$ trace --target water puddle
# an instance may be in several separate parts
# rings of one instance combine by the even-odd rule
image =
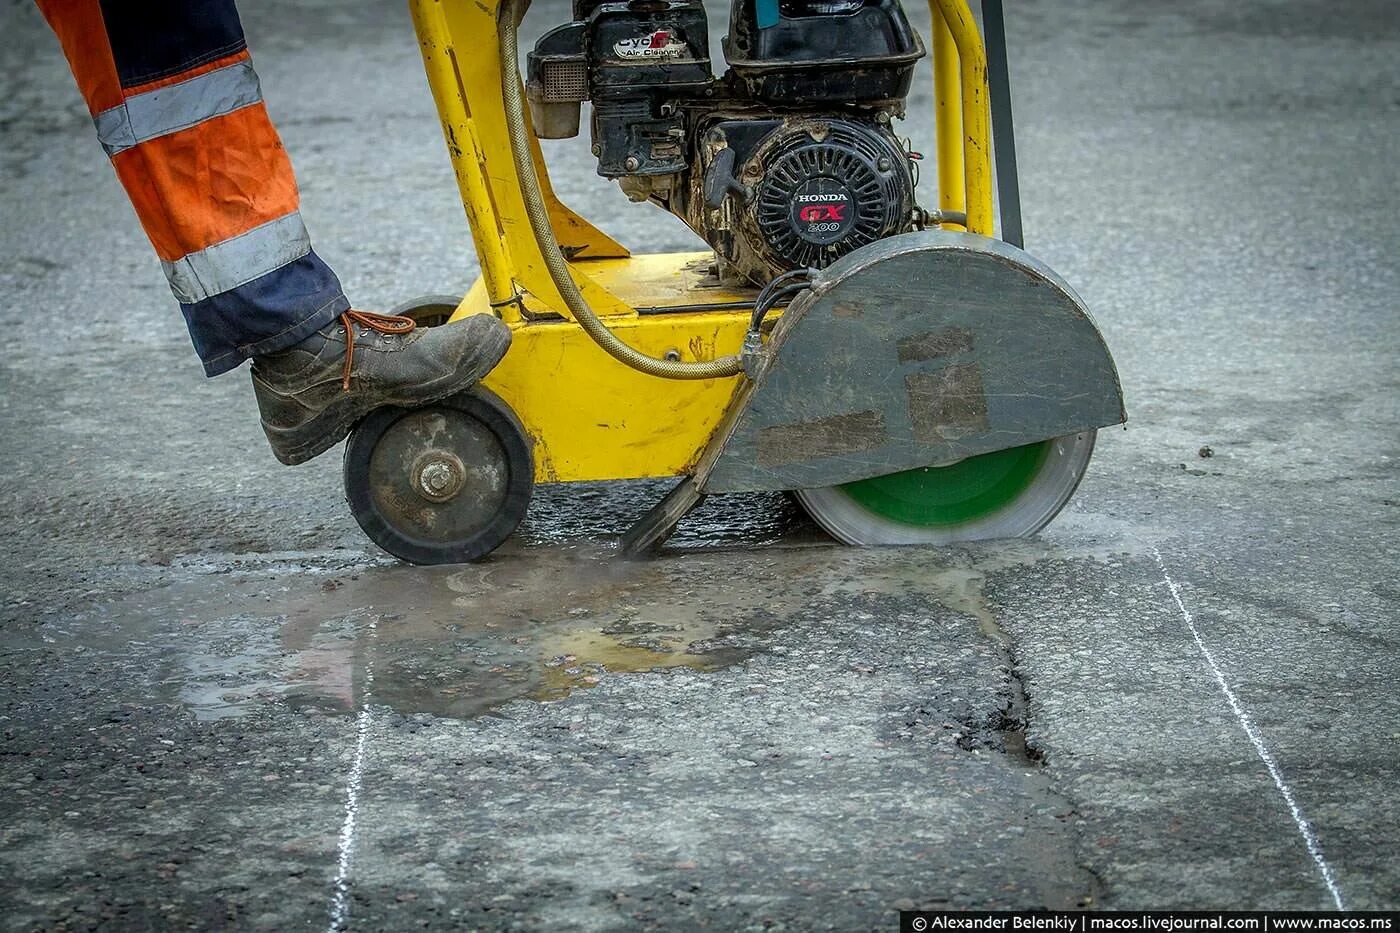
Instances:
[[[242,572],[197,573],[183,582],[99,607],[44,627],[43,638],[72,651],[110,655],[145,680],[144,696],[180,704],[202,720],[245,716],[271,705],[291,706],[307,715],[343,715],[358,709],[367,661],[374,663],[374,700],[402,713],[464,718],[482,716],[520,699],[554,701],[618,675],[679,667],[708,671],[732,666],[767,648],[777,632],[817,601],[889,596],[970,616],[1004,650],[1010,650],[981,593],[986,573],[1050,557],[1045,542],[1004,542],[980,548],[861,550],[810,546],[781,517],[773,528],[782,545],[753,550],[679,549],[653,562],[618,561],[610,548],[575,538],[569,546],[516,546],[479,565],[426,569],[395,565],[299,572],[275,559]],[[731,515],[713,521],[733,528]]]
[[[609,675],[675,667],[711,670],[741,661],[756,651],[782,619],[770,609],[755,611],[718,597],[706,581],[712,561],[663,561],[639,565],[575,554],[519,556],[479,567],[459,568],[437,579],[438,590],[430,605],[382,616],[372,646],[358,644],[359,651],[373,650],[376,699],[393,707],[460,718],[478,716],[516,699],[554,700],[596,684]],[[308,618],[307,630],[290,621],[284,630],[284,642],[298,650],[312,650],[327,627]]]
[[[356,710],[366,661],[373,658],[375,700],[402,712],[461,718],[481,716],[517,699],[556,700],[618,674],[679,667],[710,671],[740,662],[765,646],[771,635],[820,588],[792,586],[848,552],[815,548],[688,554],[642,563],[616,560],[611,552],[535,548],[479,564],[453,568],[373,567],[339,573],[210,575],[101,606],[45,628],[45,639],[73,651],[149,658],[143,670],[157,696],[188,708],[201,720],[244,716],[269,703],[289,705],[309,715],[338,715]]]

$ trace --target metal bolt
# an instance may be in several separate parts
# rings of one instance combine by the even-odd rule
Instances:
[[[884,125],[890,123],[890,118],[889,114],[883,111],[877,113],[875,118],[877,123]]]
[[[889,159],[882,156],[877,162],[877,166],[880,171],[885,172],[889,171],[891,168],[891,163]]]
[[[666,350],[663,356],[664,359],[671,362],[679,362],[682,358],[679,350],[674,348]]]
[[[449,465],[439,461],[426,465],[419,479],[425,491],[431,494],[439,494],[452,483],[452,471]]]
[[[461,491],[466,479],[465,466],[455,454],[442,450],[431,450],[424,453],[413,467],[412,478],[419,494],[430,501],[442,503],[451,500]]]
[[[640,166],[640,160],[634,156],[630,156],[625,160],[624,165],[625,169],[629,171],[636,171]]]
[[[591,146],[591,153],[596,157],[601,156],[602,150],[601,144],[595,143]]]

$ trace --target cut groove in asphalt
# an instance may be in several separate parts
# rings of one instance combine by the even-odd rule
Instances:
[[[1019,766],[1031,768],[1042,767],[1045,763],[1042,751],[1029,743],[1030,717],[1029,697],[1014,640],[1002,627],[988,605],[985,593],[985,575],[972,571],[966,574],[958,574],[961,578],[950,595],[949,606],[972,616],[978,623],[980,629],[997,647],[1007,671],[1010,702],[1001,715],[1001,721],[997,728],[1003,744],[1003,752]],[[970,750],[974,744],[961,746]],[[944,572],[952,576],[957,572]]]
[[[1183,620],[1239,723],[1262,760],[1287,806],[1338,910],[1345,910],[1342,895],[1332,870],[1323,855],[1320,843],[1314,831],[1302,812],[1273,755],[1264,742],[1262,735],[1234,692],[1204,641],[1181,597],[1178,585],[1170,575],[1159,550],[1152,546],[1152,552],[1162,574],[1162,579],[1169,590]]]
[[[346,787],[345,815],[338,843],[337,871],[331,900],[329,933],[345,930],[348,926],[350,878],[356,839],[356,828],[365,757],[372,721],[371,707],[373,679],[373,648],[377,632],[377,619],[372,615],[368,622],[368,634],[360,708],[356,720],[356,745]]]

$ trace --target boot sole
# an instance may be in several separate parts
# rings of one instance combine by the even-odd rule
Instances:
[[[507,352],[511,343],[511,334],[506,331],[492,338],[498,345],[483,346],[475,365],[431,382],[403,388],[398,394],[389,394],[368,398],[363,393],[347,392],[306,423],[292,428],[278,428],[264,423],[263,427],[275,457],[284,465],[295,466],[315,458],[344,440],[359,421],[373,410],[383,407],[416,407],[434,402],[470,388],[491,372]]]

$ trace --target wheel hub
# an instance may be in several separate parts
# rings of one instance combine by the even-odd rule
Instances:
[[[418,493],[430,501],[440,503],[449,501],[460,492],[465,481],[466,469],[460,458],[448,451],[435,449],[424,453],[418,459],[413,469],[413,484]]]

